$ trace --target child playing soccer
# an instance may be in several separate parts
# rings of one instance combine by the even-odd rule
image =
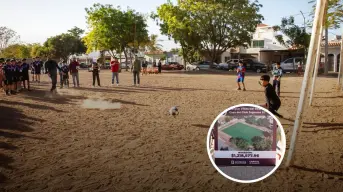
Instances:
[[[243,62],[241,61],[239,61],[239,68],[238,66],[236,70],[237,72],[237,83],[238,87],[237,90],[241,90],[240,83],[241,82],[243,86],[243,91],[246,91],[245,87],[244,80],[246,69],[243,65]]]
[[[283,74],[283,70],[280,65],[280,62],[277,62],[275,67],[272,72],[273,76],[273,87],[279,97],[280,97],[280,86],[281,78]]]
[[[273,114],[281,118],[283,118],[283,116],[276,112],[280,108],[281,104],[280,98],[277,95],[274,88],[273,87],[269,82],[270,80],[270,76],[268,75],[262,75],[260,79],[261,82],[260,83],[264,88],[265,86],[265,94],[266,104],[262,106],[265,107]]]

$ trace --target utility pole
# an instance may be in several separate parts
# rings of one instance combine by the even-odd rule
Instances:
[[[304,44],[306,41],[306,19],[302,11],[299,12],[302,14],[304,21],[304,27],[303,31],[304,35]],[[306,52],[306,48],[304,45],[304,60],[303,62],[305,65],[306,61],[306,56],[307,56]]]

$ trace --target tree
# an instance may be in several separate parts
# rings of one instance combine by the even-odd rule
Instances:
[[[305,53],[309,45],[311,35],[305,32],[304,28],[299,26],[294,23],[294,17],[292,16],[288,18],[282,18],[281,23],[281,25],[278,25],[273,27],[274,31],[279,32],[281,32],[283,35],[279,35],[275,36],[278,42],[283,45],[289,48],[305,49]],[[284,38],[283,34],[287,37],[288,38]]]
[[[143,42],[143,45],[147,50],[152,52],[157,51],[161,51],[162,49],[162,45],[158,43],[158,35],[151,34],[153,35],[150,35],[148,40],[147,42]]]
[[[31,57],[44,57],[48,56],[48,48],[41,45],[42,44],[36,43],[31,45],[31,49],[30,53]]]
[[[119,52],[120,57],[122,52],[124,52],[126,60],[128,60],[128,53],[132,58],[132,54],[136,53],[139,47],[144,43],[148,41],[148,36],[147,25],[145,17],[141,14],[132,9],[128,9],[124,12],[119,6],[115,8],[111,5],[94,4],[92,7],[85,9],[87,14],[87,23],[88,23],[90,32],[84,37],[84,41],[88,48],[88,52],[95,50],[107,51],[114,58]]]
[[[49,55],[55,58],[61,58],[65,60],[67,60],[70,55],[79,54],[85,53],[87,48],[86,47],[82,41],[80,36],[83,32],[84,31],[76,27],[73,28],[66,33],[65,33],[52,37],[48,38],[44,44],[44,46],[48,52]]]
[[[328,5],[326,11],[327,12],[326,17],[324,22],[325,36],[325,57],[324,74],[327,75],[328,73],[329,66],[328,65],[328,30],[331,29],[336,29],[340,28],[340,24],[342,23],[343,19],[343,1],[341,0],[328,0]],[[312,11],[311,13],[313,20],[314,18],[316,6],[316,1],[312,0],[308,2],[312,5]]]
[[[2,51],[0,55],[3,57],[8,58],[13,58],[11,57],[18,58],[26,58],[30,57],[30,45],[20,44],[14,44],[10,45],[4,49]]]
[[[3,26],[0,26],[0,52],[1,54],[2,50],[9,46],[11,44],[15,43],[19,38],[19,37],[14,30],[11,29]]]
[[[249,146],[249,142],[243,138],[241,138],[237,137],[239,138],[230,138],[230,142],[235,144],[240,150],[248,150],[250,145]]]
[[[159,7],[156,14],[153,18],[158,18],[161,22],[161,32],[171,37],[176,41],[180,43],[183,52],[183,56],[188,60],[192,59],[196,52],[204,52],[210,57],[212,61],[216,60],[217,56],[226,51],[227,49],[243,45],[251,40],[251,35],[256,29],[256,25],[260,23],[263,18],[263,16],[258,13],[261,6],[257,1],[251,2],[248,0],[234,0],[230,1],[224,0],[210,0],[206,1],[198,0],[179,0],[177,5],[174,5],[170,2],[164,4]]]
[[[196,60],[196,54],[201,48],[200,42],[200,38],[197,34],[196,31],[191,28],[190,23],[191,21],[189,17],[187,17],[187,10],[183,9],[179,6],[175,6],[170,1],[164,4],[157,8],[157,13],[152,13],[151,17],[155,20],[160,27],[161,33],[168,36],[169,38],[173,38],[175,42],[180,43],[181,47],[180,55],[183,55],[184,61],[190,63]]]

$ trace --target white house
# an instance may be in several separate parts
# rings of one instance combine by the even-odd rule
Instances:
[[[336,38],[328,42],[328,59],[329,71],[331,71],[338,72],[339,68],[340,58],[341,40],[341,36],[336,36]],[[321,61],[324,62],[325,48],[325,41],[321,42]]]
[[[264,24],[258,24],[255,32],[252,36],[252,41],[247,46],[247,48],[243,47],[239,47],[235,49],[231,49],[223,53],[221,58],[222,62],[226,61],[231,58],[250,58],[254,59],[263,63],[267,63],[268,64],[272,62],[285,60],[284,59],[285,56],[289,55],[289,48],[286,47],[280,44],[275,37],[278,33],[273,30],[272,26]],[[283,39],[288,39],[285,35]]]

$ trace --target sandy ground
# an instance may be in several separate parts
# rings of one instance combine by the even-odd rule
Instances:
[[[251,184],[242,184],[231,182],[219,174],[212,166],[206,150],[206,138],[209,126],[218,114],[232,105],[244,103],[260,104],[264,102],[263,90],[257,83],[259,77],[255,75],[246,75],[247,92],[235,91],[235,75],[229,75],[168,73],[168,74],[144,76],[140,88],[133,88],[131,74],[126,72],[120,74],[121,87],[109,87],[111,73],[102,71],[101,76],[103,87],[91,88],[91,73],[80,72],[81,88],[65,90],[58,96],[50,97],[46,92],[49,88],[47,76],[40,85],[34,85],[34,91],[29,93],[25,92],[12,97],[0,96],[0,191],[172,191],[327,191],[343,191],[343,185],[343,94],[335,90],[336,78],[319,78],[314,104],[305,114],[304,125],[298,141],[295,166],[288,169],[281,168],[274,174],[262,182]],[[282,106],[279,112],[290,120],[282,120],[286,133],[288,144],[298,101],[302,77],[284,77],[282,84]],[[121,108],[101,110],[82,108],[86,99],[97,99],[103,104],[106,100]],[[175,105],[180,105],[180,114],[176,119],[167,115],[169,108]]]

